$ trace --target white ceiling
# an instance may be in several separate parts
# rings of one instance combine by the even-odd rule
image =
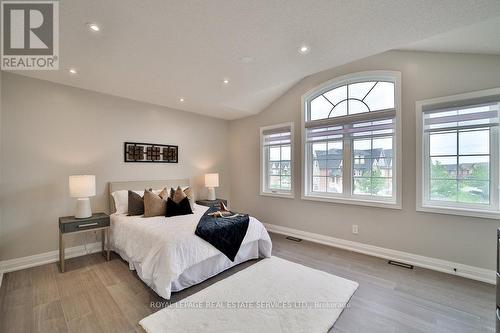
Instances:
[[[430,51],[437,52],[474,53],[483,54],[500,54],[500,16],[492,19],[484,21],[437,35],[411,44],[403,48],[407,50]]]
[[[500,15],[500,0],[471,1],[467,0],[376,0],[228,0],[224,1],[190,0],[151,0],[147,1],[127,0],[65,0],[60,2],[60,71],[26,71],[21,74],[78,87],[226,119],[235,119],[259,112],[302,78],[310,74],[404,45]],[[101,33],[91,33],[85,26],[89,21],[101,24]],[[297,49],[303,43],[310,45],[312,50],[306,56],[298,54]],[[68,74],[69,67],[76,67],[80,73],[76,76]],[[242,64],[241,57],[252,57],[255,61]],[[222,85],[223,78],[230,78],[229,86]],[[185,103],[178,102],[181,96],[185,98]]]

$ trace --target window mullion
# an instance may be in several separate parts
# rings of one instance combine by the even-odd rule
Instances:
[[[499,131],[498,127],[494,127],[490,129],[490,159],[490,172],[489,176],[490,186],[490,197],[491,201],[490,204],[495,210],[499,210],[499,179],[500,175],[499,160]],[[500,103],[499,106],[500,109]]]
[[[352,138],[344,138],[343,141],[343,182],[342,180],[343,188],[343,196],[352,196],[352,184],[353,180],[352,175]]]

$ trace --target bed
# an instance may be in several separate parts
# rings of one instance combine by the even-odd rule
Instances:
[[[263,224],[253,217],[250,218],[247,232],[234,261],[230,261],[227,257],[209,243],[195,235],[196,226],[208,207],[196,205],[194,214],[171,217],[160,216],[145,218],[141,216],[129,216],[115,212],[113,199],[111,193],[121,190],[143,190],[147,188],[160,189],[164,187],[190,186],[187,178],[178,180],[115,182],[109,185],[111,216],[111,249],[128,262],[131,270],[136,270],[139,277],[159,295],[166,299],[170,299],[171,293],[178,291],[199,283],[231,267],[248,260],[271,256],[272,244],[268,233]]]

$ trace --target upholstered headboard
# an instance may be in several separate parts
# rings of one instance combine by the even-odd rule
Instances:
[[[115,212],[115,206],[113,198],[111,195],[114,191],[125,190],[132,190],[139,191],[150,188],[155,189],[162,189],[165,187],[172,187],[174,188],[178,186],[190,186],[190,179],[174,179],[172,180],[162,180],[140,181],[133,181],[111,182],[109,184],[109,205],[111,213]]]

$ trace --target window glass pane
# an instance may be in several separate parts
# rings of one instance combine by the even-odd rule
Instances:
[[[353,187],[354,185],[353,192],[354,194],[359,195],[371,195],[372,189],[371,182],[371,178],[354,178]]]
[[[291,148],[288,144],[287,146],[282,146],[281,149],[281,160],[284,161],[291,160]]]
[[[269,174],[272,175],[279,175],[280,173],[280,162],[270,162],[269,165]]]
[[[335,105],[344,100],[347,99],[347,86],[345,85],[340,87],[339,87],[324,93],[325,96],[329,101]]]
[[[330,176],[342,176],[342,160],[328,160],[327,163],[327,175]]]
[[[313,160],[312,166],[313,170],[313,176],[326,176],[327,162],[326,160]]]
[[[281,175],[285,175],[289,176],[291,175],[290,168],[290,162],[281,162]]]
[[[392,177],[392,159],[388,158],[381,158],[377,159],[373,159],[372,162],[372,176],[375,177]]]
[[[489,169],[489,156],[459,156],[459,178],[465,179],[476,180],[490,180]]]
[[[430,174],[431,179],[455,179],[457,176],[457,157],[432,157],[431,159]]]
[[[338,177],[328,177],[327,180],[328,184],[327,185],[327,191],[331,193],[342,193],[342,188],[343,190],[342,183],[342,177],[340,176],[336,176]]]
[[[313,187],[312,190],[316,192],[326,192],[326,178],[328,177],[313,177],[313,184],[312,182]]]
[[[331,159],[342,159],[343,157],[343,142],[341,141],[332,141],[328,142],[328,158]]]
[[[328,115],[333,107],[333,105],[321,95],[313,99],[310,103],[310,116],[311,120],[321,119],[328,118]]]
[[[469,180],[459,180],[459,184],[458,201],[463,203],[482,204],[489,204],[489,181]]]
[[[363,158],[355,158],[354,161],[353,168],[354,172],[354,176],[363,177],[371,177],[372,171],[372,164],[373,162],[371,158],[367,158],[361,157]]]
[[[373,148],[375,157],[385,157],[385,158],[394,156],[393,155],[392,146],[393,141],[392,137],[389,137],[385,138],[374,138],[373,141]]]
[[[354,158],[370,158],[371,156],[371,140],[369,139],[364,139],[360,140],[353,140],[353,146]]]
[[[370,90],[375,84],[377,82],[359,82],[361,83],[350,84],[349,87],[349,98],[354,98],[362,100],[367,94]]]
[[[280,150],[281,150],[279,146],[277,147],[269,147],[269,155],[270,161],[279,161],[280,159]]]
[[[331,113],[330,112],[329,118],[348,115],[347,114],[347,101],[343,101],[341,102],[335,106]]]
[[[280,176],[270,176],[269,179],[269,188],[274,189],[280,189]]]
[[[394,83],[388,82],[378,82],[365,99],[364,101],[369,107],[371,111],[387,109],[393,108],[395,107],[394,98]]]
[[[369,111],[368,107],[362,102],[360,101],[351,99],[351,100],[348,101],[348,112],[350,115],[355,114],[364,113]]]
[[[431,179],[430,182],[430,200],[450,201],[454,202],[457,201],[457,181],[453,179],[449,180],[435,180]]]
[[[281,189],[286,190],[290,190],[291,188],[291,176],[282,176],[281,179]]]
[[[478,131],[459,131],[459,155],[472,154],[489,154],[489,130],[482,130]]]
[[[445,155],[457,155],[457,132],[451,132],[449,133],[438,133],[430,134],[430,156]]]
[[[312,150],[313,158],[318,159],[326,159],[326,154],[327,144],[323,142],[324,143],[314,143],[312,146]]]
[[[372,178],[372,194],[376,196],[381,196],[388,197],[392,196],[392,179],[390,178]]]

